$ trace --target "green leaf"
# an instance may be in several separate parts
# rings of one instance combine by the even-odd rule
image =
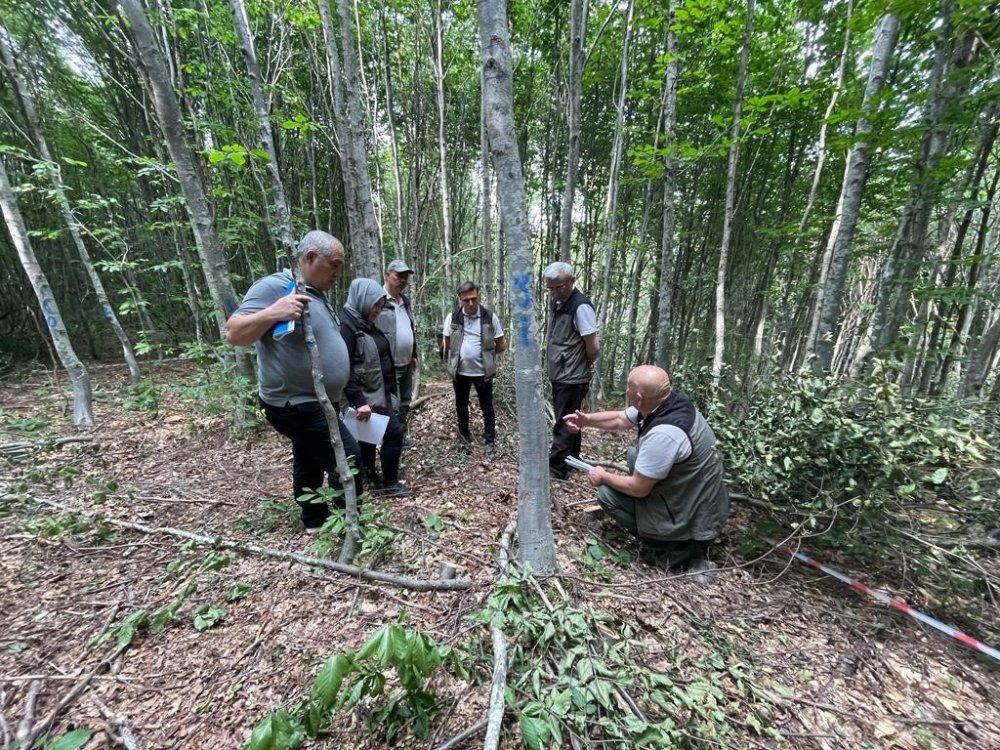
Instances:
[[[548,732],[548,725],[544,720],[530,717],[526,715],[522,712],[518,718],[519,726],[526,746],[531,750],[541,750],[543,743],[547,738]]]
[[[942,466],[936,470],[929,478],[929,480],[932,484],[939,485],[943,484],[948,479],[948,470]]]
[[[197,631],[201,632],[213,626],[223,618],[225,614],[225,608],[219,605],[209,604],[203,604],[197,611],[194,620],[194,626]]]
[[[231,588],[229,590],[226,595],[226,599],[231,602],[239,601],[247,596],[252,587],[250,583],[245,581],[240,581]]]
[[[353,654],[349,649],[332,655],[327,659],[313,683],[311,697],[327,710],[334,706],[342,683],[346,675],[356,668]]]
[[[91,738],[94,734],[94,730],[87,728],[78,728],[63,735],[54,742],[44,746],[45,750],[78,750],[84,746]]]

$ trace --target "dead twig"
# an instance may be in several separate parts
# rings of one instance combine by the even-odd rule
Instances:
[[[122,745],[128,750],[140,750],[140,746],[136,737],[126,719],[122,714],[112,711],[97,695],[93,695],[92,699],[95,703],[103,716],[116,731],[118,743]]]
[[[24,744],[25,747],[33,747],[35,742],[42,736],[48,733],[61,712],[76,702],[97,675],[106,668],[126,650],[130,644],[124,643],[113,651],[110,655],[106,657],[90,672],[83,677],[63,698],[44,720],[37,725],[28,735]]]
[[[25,701],[25,709],[21,720],[15,733],[15,747],[29,747],[33,743],[33,739],[29,742],[29,737],[31,737],[31,730],[34,723],[34,715],[37,699],[43,684],[40,680],[31,683]]]

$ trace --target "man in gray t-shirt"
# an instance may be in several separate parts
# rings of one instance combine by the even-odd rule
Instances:
[[[291,440],[293,455],[293,494],[301,509],[301,518],[308,532],[318,531],[330,514],[327,504],[303,499],[323,486],[325,476],[333,489],[341,487],[327,422],[314,390],[310,360],[300,320],[306,304],[320,356],[327,396],[338,411],[343,389],[350,375],[350,364],[345,344],[340,334],[338,317],[325,296],[340,274],[344,264],[344,247],[334,236],[315,230],[305,234],[296,251],[306,293],[295,292],[291,272],[283,271],[260,279],[249,289],[240,306],[227,321],[227,341],[236,346],[256,345],[260,404],[273,427]],[[354,456],[356,493],[360,496],[362,492],[360,455],[357,442],[338,419],[341,438],[348,457]]]

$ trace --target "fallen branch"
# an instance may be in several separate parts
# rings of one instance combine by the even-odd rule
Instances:
[[[309,555],[273,549],[254,544],[208,536],[170,527],[154,527],[107,517],[91,511],[72,508],[50,500],[35,498],[37,502],[60,511],[79,513],[109,525],[150,534],[164,534],[219,548],[268,557],[333,571],[367,580],[377,581],[416,591],[457,591],[471,589],[472,581],[468,578],[434,581],[423,579],[417,579],[340,563]]]
[[[50,440],[38,441],[34,442],[28,441],[19,441],[0,445],[0,453],[12,455],[18,455],[27,452],[36,448],[51,447],[58,447],[65,444],[85,442],[93,442],[94,438],[91,436],[71,436]]]
[[[494,625],[490,627],[494,658],[490,705],[487,716],[486,735],[483,750],[494,750],[498,747],[505,706],[505,692],[507,668],[507,655],[505,641],[502,631]],[[509,565],[511,540],[516,529],[516,520],[511,520],[506,526],[502,535],[498,560],[502,574],[506,574],[506,570]]]

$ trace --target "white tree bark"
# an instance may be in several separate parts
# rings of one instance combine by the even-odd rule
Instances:
[[[121,344],[125,361],[129,369],[131,384],[137,384],[140,379],[139,367],[129,338],[112,307],[105,289],[82,238],[81,232],[66,195],[59,168],[53,159],[30,92],[17,67],[12,48],[8,41],[11,37],[0,24],[0,58],[7,69],[24,110],[26,119],[40,156],[47,164],[47,172],[53,185],[57,203],[96,296],[102,312]]]
[[[531,244],[529,235],[521,162],[514,131],[511,54],[505,2],[501,0],[477,0],[483,67],[483,93],[490,144],[497,180],[503,233],[508,249],[508,263],[513,310],[513,337],[515,352],[515,380],[519,429],[518,528],[520,559],[539,573],[553,572],[556,567],[551,521],[547,456],[548,438],[542,389],[542,369],[538,341],[538,325],[534,311]]]
[[[22,265],[36,295],[58,356],[69,376],[74,394],[74,424],[78,426],[91,426],[93,421],[91,384],[87,370],[76,354],[70,341],[58,307],[47,279],[39,264],[29,241],[28,233],[11,189],[3,159],[0,156],[0,208]]]
[[[330,82],[336,115],[336,128],[342,162],[342,173],[347,200],[351,242],[351,264],[356,274],[380,280],[382,276],[382,256],[372,197],[371,181],[368,171],[364,121],[360,101],[360,90],[357,55],[354,48],[351,16],[348,0],[336,0],[338,25],[335,31],[328,0],[319,0],[318,4],[329,66]]]
[[[922,113],[923,133],[906,204],[902,210],[893,244],[884,261],[879,279],[874,309],[868,326],[851,364],[851,376],[856,377],[866,368],[871,357],[884,351],[895,339],[910,302],[910,293],[920,265],[926,254],[927,236],[931,212],[945,180],[933,175],[949,148],[956,125],[944,116],[946,111],[968,88],[969,81],[951,73],[970,64],[981,46],[981,38],[969,31],[956,40],[953,22],[954,0],[943,0],[940,15],[941,21],[935,53],[935,60],[928,85],[931,95],[927,100]]]
[[[731,235],[735,203],[735,186],[739,149],[740,123],[748,62],[754,0],[748,0],[746,18],[741,48],[739,68],[737,78],[733,117],[730,133],[731,144],[729,151],[723,228],[717,279],[715,302],[715,345],[711,372],[712,376],[713,388],[717,390],[721,377],[724,357],[725,339],[726,274],[730,249]]]
[[[839,333],[839,316],[851,245],[859,216],[860,207],[871,159],[867,141],[874,128],[873,117],[877,110],[880,93],[887,77],[899,31],[899,19],[891,14],[885,14],[879,23],[872,46],[872,58],[867,82],[855,131],[855,140],[847,157],[837,212],[828,244],[829,264],[817,298],[815,320],[815,332],[809,344],[816,355],[814,366],[816,372],[830,370],[836,339]]]

